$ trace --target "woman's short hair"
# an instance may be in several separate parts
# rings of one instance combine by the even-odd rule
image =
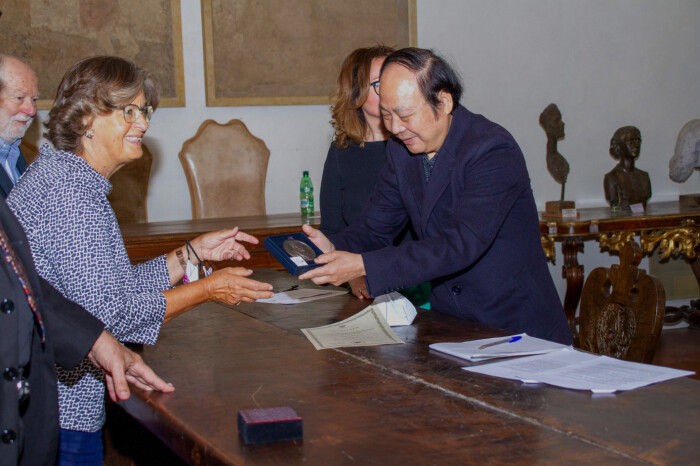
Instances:
[[[46,122],[47,132],[43,134],[57,150],[70,151],[76,153],[82,150],[81,138],[89,127],[96,116],[105,115],[113,111],[115,106],[131,103],[142,90],[145,96],[145,104],[157,108],[160,97],[159,85],[153,76],[130,61],[114,56],[93,56],[75,63],[65,74],[59,86],[56,97]]]
[[[436,115],[440,104],[439,93],[445,91],[451,95],[453,102],[452,112],[458,106],[463,91],[460,77],[444,58],[436,54],[430,49],[425,49],[410,47],[395,51],[386,59],[382,67],[382,72],[391,64],[398,64],[414,72],[422,94]]]
[[[639,129],[634,126],[625,126],[616,130],[611,139],[610,144],[610,148],[609,150],[610,154],[615,160],[619,160],[621,156],[621,151],[625,136],[629,133],[634,133],[636,136],[641,137]]]
[[[378,46],[356,49],[347,56],[343,62],[337,81],[336,89],[332,98],[334,103],[331,107],[332,115],[331,123],[335,129],[334,143],[341,149],[347,148],[351,141],[362,146],[368,127],[362,108],[367,99],[370,88],[370,73],[372,61],[376,58],[387,57],[393,52],[393,47]]]

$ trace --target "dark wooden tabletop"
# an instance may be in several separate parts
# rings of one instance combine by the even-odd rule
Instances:
[[[238,217],[139,223],[120,225],[126,249],[132,263],[138,263],[152,259],[182,246],[186,241],[208,232],[235,227],[255,237],[260,242],[256,245],[244,243],[251,255],[251,259],[243,262],[221,262],[217,266],[242,266],[250,268],[282,268],[279,264],[264,248],[262,244],[266,237],[272,235],[300,232],[302,224],[306,223],[318,228],[321,222],[320,215],[305,217],[298,213],[286,213],[266,215]]]
[[[285,231],[290,227],[300,228],[303,223],[314,225],[320,225],[320,215],[305,217],[298,213],[289,213],[238,217],[184,220],[126,224],[120,226],[123,235],[127,242],[133,238],[142,240],[148,238],[155,242],[171,236],[175,236],[184,234],[193,237],[211,231],[238,226],[241,230],[254,233],[259,231],[274,232],[281,229]]]
[[[196,464],[462,464],[469,463],[500,464],[508,462],[553,464],[570,463],[622,464],[626,463],[691,464],[700,456],[700,424],[696,421],[700,406],[700,381],[683,378],[613,395],[595,396],[588,392],[533,385],[466,372],[460,368],[469,363],[429,350],[429,343],[468,340],[506,334],[500,330],[421,309],[413,325],[393,328],[406,344],[316,351],[299,329],[333,323],[360,311],[366,304],[349,295],[298,305],[245,304],[231,308],[207,303],[164,325],[157,345],[142,349],[145,360],[177,388],[173,394],[135,392],[122,406],[187,461]],[[247,446],[239,438],[236,425],[237,410],[273,406],[291,406],[304,418],[304,440]],[[257,270],[253,277],[271,282],[279,291],[299,281],[284,272]]]

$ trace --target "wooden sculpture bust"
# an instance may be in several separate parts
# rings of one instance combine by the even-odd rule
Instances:
[[[556,104],[552,103],[545,108],[540,114],[539,121],[547,137],[546,156],[547,168],[549,172],[556,181],[562,185],[560,201],[551,201],[547,202],[546,212],[552,214],[561,213],[562,209],[569,209],[575,207],[575,203],[571,201],[565,201],[565,186],[570,169],[569,165],[565,158],[558,151],[557,146],[558,140],[565,138],[564,127],[565,127],[561,113]]]
[[[635,162],[639,156],[641,144],[641,133],[635,126],[626,126],[618,129],[613,136],[610,143],[610,155],[619,162],[604,178],[604,186],[605,196],[612,210],[626,210],[635,204],[642,204],[646,209],[646,202],[651,196],[651,185],[648,173],[635,167]]]

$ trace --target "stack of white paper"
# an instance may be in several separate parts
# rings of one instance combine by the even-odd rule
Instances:
[[[462,368],[467,371],[505,378],[520,380],[527,383],[545,383],[559,387],[582,390],[590,390],[595,393],[609,393],[621,390],[629,390],[671,379],[694,374],[694,372],[678,370],[664,367],[625,361],[566,348],[555,352],[478,366]]]
[[[459,358],[471,361],[479,361],[487,359],[542,354],[560,350],[568,346],[529,336],[525,333],[522,334],[509,336],[469,341],[458,343],[439,343],[431,344],[430,348]]]

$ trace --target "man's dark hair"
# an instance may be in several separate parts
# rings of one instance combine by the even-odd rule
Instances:
[[[389,55],[382,65],[382,72],[392,63],[402,66],[414,72],[422,94],[436,114],[438,110],[439,100],[438,96],[440,91],[444,91],[452,95],[453,105],[452,112],[458,106],[462,93],[462,84],[458,75],[445,59],[435,53],[430,49],[425,49],[410,47],[398,50]]]

